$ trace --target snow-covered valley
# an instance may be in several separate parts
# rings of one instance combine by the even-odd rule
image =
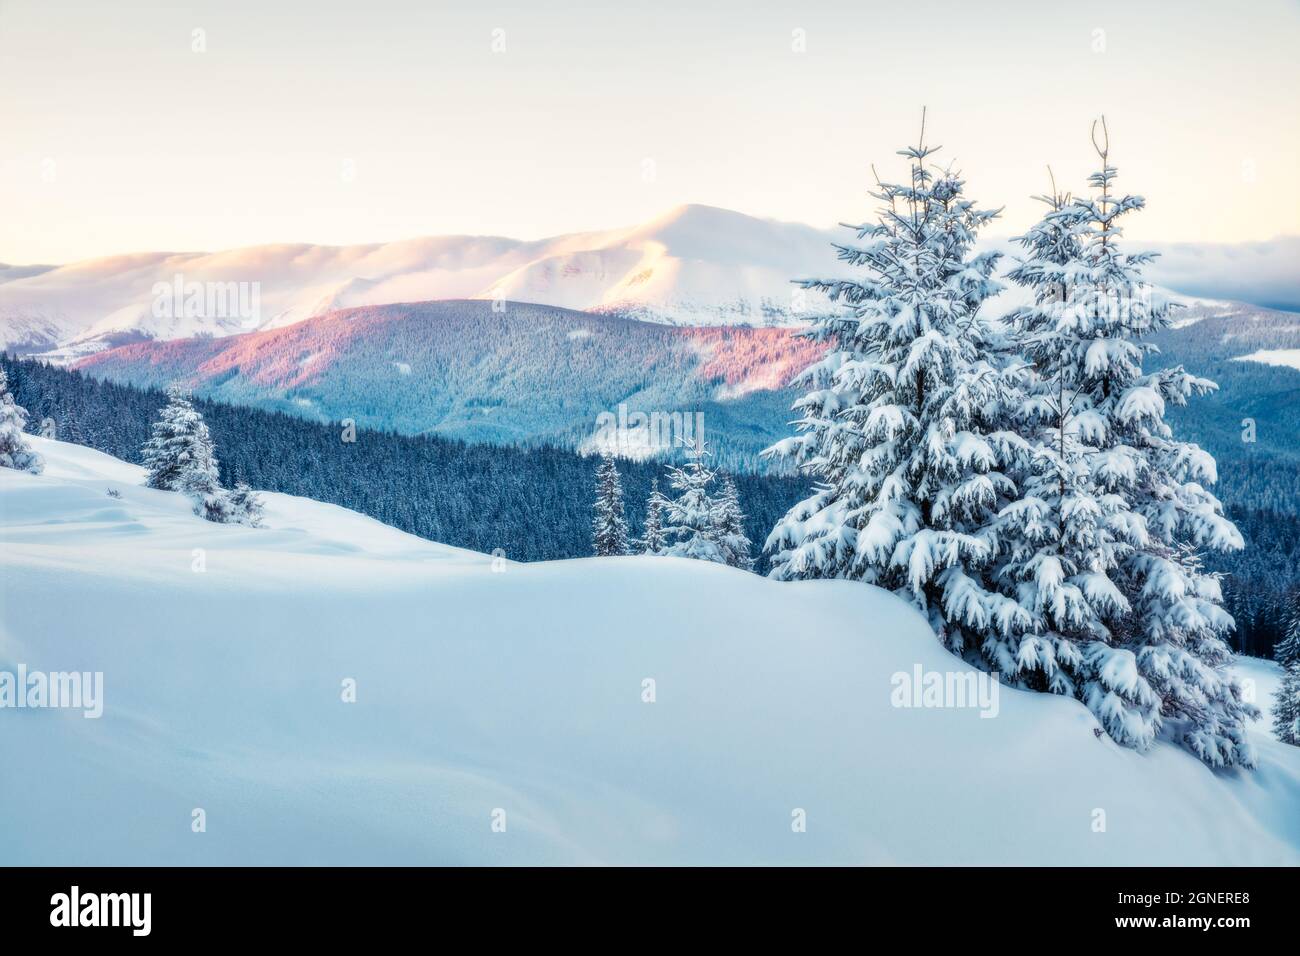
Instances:
[[[721,566],[669,558],[623,558],[520,564],[430,543],[335,506],[268,493],[265,529],[207,523],[194,516],[185,497],[142,487],[142,470],[83,447],[33,438],[47,465],[39,477],[0,468],[0,671],[103,672],[103,716],[86,720],[78,709],[1,709],[0,862],[12,864],[507,863],[1300,864],[1300,750],[1272,741],[1262,721],[1252,728],[1259,770],[1213,772],[1184,751],[1162,744],[1143,756],[1094,734],[1094,718],[1076,702],[1000,688],[996,709],[894,707],[894,674],[966,672],[903,602],[865,585],[842,582],[777,583]],[[1250,660],[1241,667],[1264,691],[1272,665]]]

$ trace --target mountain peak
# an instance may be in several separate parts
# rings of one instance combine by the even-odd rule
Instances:
[[[652,235],[685,230],[693,234],[706,233],[714,237],[724,237],[754,229],[765,229],[776,223],[725,208],[697,203],[682,203],[631,229],[630,235]]]

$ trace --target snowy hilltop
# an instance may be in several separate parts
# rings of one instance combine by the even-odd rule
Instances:
[[[844,581],[775,582],[717,564],[671,558],[608,558],[526,564],[429,543],[330,504],[266,493],[263,527],[203,521],[185,495],[145,487],[145,470],[80,446],[31,438],[46,467],[41,475],[0,468],[0,553],[4,586],[0,625],[0,748],[17,771],[0,776],[0,819],[22,822],[0,835],[0,860],[7,864],[682,863],[1108,864],[1300,864],[1300,750],[1272,740],[1263,716],[1249,727],[1259,769],[1216,771],[1164,741],[1143,755],[1111,742],[1082,703],[990,685],[942,647],[920,614],[875,586]],[[24,674],[101,674],[98,714],[13,703],[18,671]],[[951,687],[979,687],[964,707],[930,689],[933,674]],[[1270,665],[1248,661],[1239,672],[1260,684],[1275,678]]]

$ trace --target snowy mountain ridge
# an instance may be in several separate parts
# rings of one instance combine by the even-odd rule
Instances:
[[[905,603],[868,585],[839,581],[781,584],[720,566],[669,558],[615,558],[519,565],[422,541],[340,508],[268,494],[266,529],[204,523],[182,496],[142,488],[142,469],[79,446],[33,438],[47,465],[39,477],[0,468],[0,554],[5,600],[0,609],[0,669],[102,672],[104,715],[95,721],[58,709],[0,710],[0,746],[27,773],[0,776],[0,816],[26,822],[5,835],[4,861],[15,864],[499,863],[1300,864],[1300,753],[1250,729],[1261,759],[1258,771],[1211,771],[1187,753],[1162,743],[1143,756],[1097,736],[1087,709],[1069,700],[1001,688],[995,719],[966,707],[899,707],[894,694],[897,674],[967,674]],[[953,781],[961,781],[964,814],[952,813]],[[205,832],[192,830],[195,809],[204,811]]]
[[[48,269],[0,283],[0,346],[22,353],[55,352],[55,357],[74,358],[128,342],[224,335],[283,327],[340,308],[459,298],[511,300],[688,325],[789,325],[807,302],[793,298],[792,276],[837,271],[829,233],[799,224],[772,222],[709,206],[684,205],[636,227],[526,241],[495,237],[447,236],[343,247],[283,243],[211,253],[149,253],[92,260]],[[255,283],[260,301],[255,316],[225,308],[196,315],[155,314],[156,287],[179,281],[191,284]]]

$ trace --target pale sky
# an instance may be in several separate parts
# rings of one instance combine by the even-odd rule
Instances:
[[[282,240],[344,244],[455,232],[528,238],[637,223],[685,201],[821,226],[869,216],[869,163],[888,176],[902,167],[894,151],[915,136],[922,104],[929,108],[929,138],[963,169],[975,199],[1007,209],[995,232],[1009,235],[1030,223],[1050,162],[1060,183],[1080,188],[1093,160],[1086,134],[1094,115],[1106,113],[1122,185],[1147,197],[1150,209],[1132,221],[1130,237],[1173,242],[1237,242],[1300,233],[1300,103],[1300,4],[1295,0],[1055,3],[714,0],[511,4],[479,0],[156,3],[0,0],[0,263],[60,262],[136,250],[211,250]]]

